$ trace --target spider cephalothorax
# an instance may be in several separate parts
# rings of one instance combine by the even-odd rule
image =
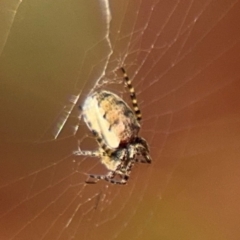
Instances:
[[[101,158],[102,165],[103,163],[109,171],[107,175],[101,175],[89,174],[90,178],[101,179],[108,181],[115,184],[124,184],[128,181],[134,162],[151,163],[151,158],[149,154],[149,149],[146,140],[138,136],[140,128],[141,113],[138,107],[135,91],[126,73],[124,68],[121,68],[124,76],[124,81],[129,90],[133,106],[133,112],[124,100],[112,92],[106,91],[102,91],[94,92],[92,95],[88,96],[81,108],[83,118],[88,127],[92,132],[99,146],[98,151],[83,151],[79,150],[75,152],[75,155],[93,156]],[[117,174],[118,180],[114,179]]]

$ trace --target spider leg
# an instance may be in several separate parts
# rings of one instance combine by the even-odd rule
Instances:
[[[136,146],[136,149],[137,153],[136,153],[139,158],[136,157],[135,160],[137,162],[151,164],[152,160],[149,154],[149,150],[148,152],[145,147],[140,144],[136,144],[135,148]]]
[[[135,161],[138,162],[142,163],[146,163],[150,164],[152,161],[152,160],[149,153],[149,148],[147,143],[145,139],[140,137],[137,137],[135,141],[136,142],[135,144],[135,148],[137,152],[136,155],[137,153],[137,155],[142,157],[142,159],[140,159],[136,158]]]
[[[136,144],[140,144],[145,148],[146,152],[150,153],[149,152],[149,148],[147,142],[144,138],[138,137],[136,137],[135,142]]]
[[[91,122],[87,121],[87,119],[85,115],[83,113],[83,118],[84,118],[86,123],[91,130],[94,137],[98,143],[101,149],[103,149],[104,152],[108,155],[110,155],[112,153],[112,149],[107,146],[104,142],[102,138],[98,133],[96,130],[92,129],[92,125]],[[80,105],[79,107],[82,112],[82,108]]]
[[[99,180],[97,181],[102,180],[104,180],[109,182],[113,184],[122,184],[120,185],[126,184],[126,183],[128,179],[128,177],[127,176],[123,178],[119,181],[113,179],[116,174],[114,171],[109,172],[107,175],[100,175],[90,174],[89,177],[92,178]],[[95,183],[97,182],[93,182],[87,181],[85,182],[89,184]]]
[[[135,158],[134,147],[131,145],[129,145],[127,150],[123,152],[121,151],[122,154],[121,155],[119,159],[121,160],[121,164],[119,164],[119,165],[115,171],[120,177],[121,179],[120,181],[112,180],[111,183],[118,184],[126,184],[129,179],[130,174],[133,166],[135,162]]]
[[[114,151],[106,145],[100,136],[97,132],[98,131],[92,130],[92,132],[101,149],[103,149],[103,151],[104,151],[106,155],[112,155],[110,154]]]
[[[93,174],[89,174],[89,177],[92,178],[99,180],[102,180],[111,181],[109,180],[113,177],[109,176],[109,174],[105,175],[99,175]]]
[[[119,174],[121,178],[121,180],[114,180],[113,178],[115,177],[116,173],[115,171],[110,171],[107,175],[103,175],[89,174],[89,177],[92,178],[97,179],[97,181],[102,180],[104,180],[113,184],[123,185],[126,184],[129,178],[129,176],[124,174],[125,175],[121,175]],[[98,182],[84,181],[88,184],[91,184],[96,183]]]
[[[96,151],[82,150],[81,149],[78,145],[78,150],[74,151],[73,152],[74,155],[80,156],[84,156],[97,157],[101,157],[102,155],[102,153],[98,150]]]
[[[101,180],[105,180],[108,181],[113,178],[115,176],[115,172],[112,171],[110,172],[106,175],[99,175],[93,174],[89,174],[89,177],[92,178],[97,179],[97,181]],[[91,182],[88,180],[84,182],[89,183],[97,183],[95,182]],[[108,178],[109,180],[107,180]]]
[[[125,84],[128,88],[129,90],[132,103],[134,111],[138,121],[141,121],[142,117],[141,112],[138,106],[136,95],[134,88],[132,85],[132,84],[124,68],[122,67],[120,68],[123,73],[123,76]]]
[[[82,151],[83,150],[76,150],[78,151],[74,151],[73,154],[79,156],[85,156],[96,157],[100,157],[101,155],[102,154],[98,151],[90,151],[86,150]]]
[[[92,132],[94,136],[100,147],[101,150],[102,148],[102,151],[90,151],[86,150],[82,151],[79,147],[78,150],[73,152],[74,155],[83,156],[100,157],[104,155],[112,155],[110,154],[114,151],[106,145],[103,141],[99,134],[94,130],[92,130]]]
[[[144,158],[142,159],[135,159],[135,162],[142,163],[144,163],[151,164],[152,160],[150,156],[149,155],[149,154],[144,153],[140,153],[140,155]]]

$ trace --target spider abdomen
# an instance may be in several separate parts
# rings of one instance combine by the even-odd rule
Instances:
[[[86,99],[82,108],[84,121],[85,121],[90,130],[95,130],[101,137],[105,143],[107,145],[111,148],[114,149],[120,146],[123,146],[132,141],[136,138],[140,129],[140,125],[135,115],[132,111],[130,107],[120,97],[113,93],[108,91],[99,91],[101,92],[96,92],[91,95]]]

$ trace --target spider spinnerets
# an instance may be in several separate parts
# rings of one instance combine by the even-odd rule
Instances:
[[[124,68],[122,66],[121,70],[123,73],[123,78],[125,86],[129,89],[131,99],[133,107],[133,112],[125,101],[112,92],[103,90],[94,92],[92,95],[88,96],[84,102],[83,106],[80,106],[83,118],[88,127],[92,132],[99,146],[98,150],[94,151],[85,151],[79,150],[74,152],[75,155],[79,155],[95,157],[99,157],[102,164],[104,164],[109,171],[106,175],[89,174],[89,177],[99,180],[105,180],[114,184],[126,184],[129,178],[133,166],[136,162],[147,163],[151,163],[151,159],[149,151],[148,145],[145,139],[138,136],[139,130],[140,130],[141,112],[138,106],[135,91],[127,74]],[[97,183],[95,182],[85,181],[88,183]],[[116,175],[120,179],[114,179]]]

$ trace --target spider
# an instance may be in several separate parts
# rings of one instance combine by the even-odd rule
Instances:
[[[136,97],[135,91],[127,74],[124,68],[122,66],[121,69],[125,86],[129,89],[131,99],[133,107],[133,112],[126,102],[114,93],[103,90],[94,92],[92,95],[88,96],[84,103],[80,108],[82,112],[83,119],[93,134],[99,146],[98,150],[94,151],[85,151],[79,150],[74,152],[75,155],[80,155],[94,157],[99,157],[101,161],[109,171],[106,175],[89,174],[89,177],[99,180],[105,180],[114,184],[126,184],[129,178],[133,166],[136,162],[147,163],[151,164],[151,160],[148,145],[145,139],[138,136],[138,133],[140,129],[140,122],[142,118],[140,109],[139,109]],[[97,183],[95,182],[87,181],[85,183]],[[118,175],[118,179],[114,178]]]

